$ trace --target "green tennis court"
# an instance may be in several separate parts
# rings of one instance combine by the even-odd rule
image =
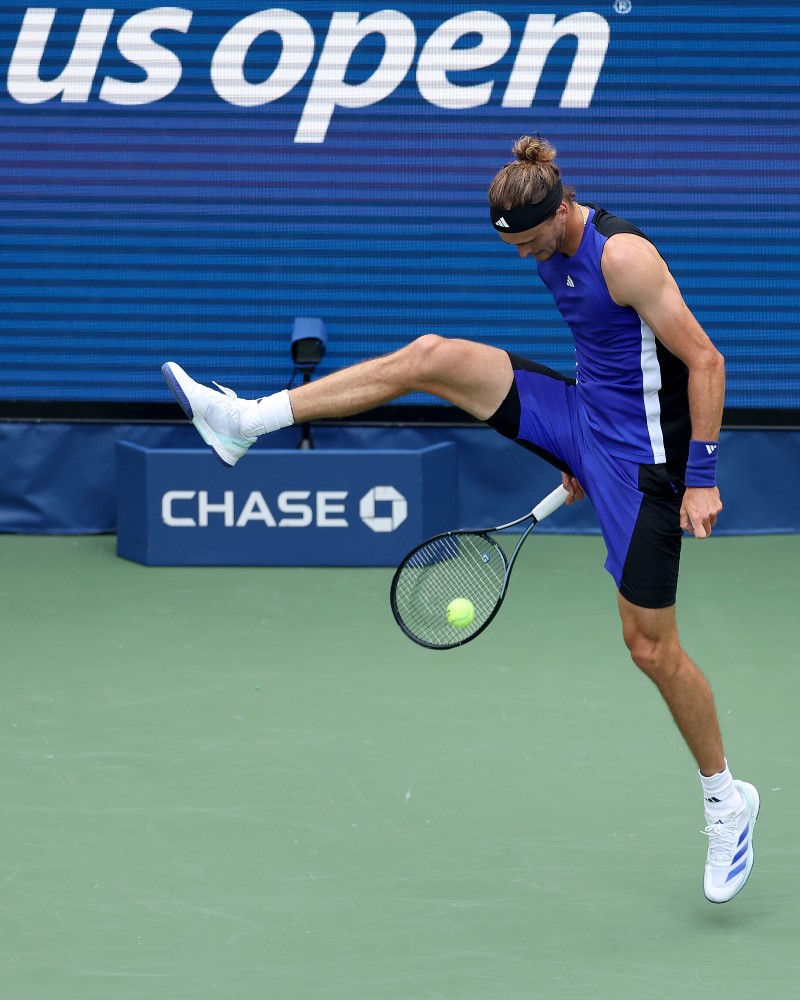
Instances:
[[[602,543],[596,538],[537,537],[521,555],[508,599],[488,632],[464,649],[438,654],[417,648],[397,630],[387,605],[390,570],[150,569],[115,558],[113,537],[2,537],[3,659],[0,895],[3,995],[16,1000],[212,1000],[509,1000],[513,998],[629,1000],[795,1000],[800,970],[797,946],[798,868],[797,705],[800,701],[800,536],[724,538],[686,544],[680,596],[682,638],[713,684],[733,772],[759,785],[762,796],[754,874],[742,894],[724,907],[704,901],[701,882],[706,848],[700,793],[693,764],[657,693],[629,661],[616,627],[613,584],[602,570]]]

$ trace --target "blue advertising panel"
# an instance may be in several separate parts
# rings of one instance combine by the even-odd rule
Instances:
[[[574,366],[570,338],[532,267],[499,241],[487,221],[486,188],[520,134],[539,131],[556,145],[564,176],[584,202],[597,203],[639,225],[660,247],[694,312],[728,359],[728,408],[800,408],[798,106],[800,9],[795,1],[764,4],[644,0],[396,3],[289,2],[277,8],[239,0],[188,0],[175,7],[125,0],[103,7],[76,0],[58,0],[51,6],[4,2],[0,16],[0,207],[4,226],[0,272],[0,399],[149,403],[168,400],[158,369],[163,360],[178,359],[198,380],[218,380],[247,395],[283,388],[291,371],[289,336],[294,316],[323,318],[330,340],[320,373],[400,346],[422,332],[468,337],[516,351],[569,373]]]
[[[448,529],[458,522],[456,445],[448,442],[416,450],[276,450],[255,452],[233,471],[210,459],[207,450],[153,449],[122,441],[117,447],[117,551],[120,556],[149,565],[357,566],[394,566],[421,539]]]

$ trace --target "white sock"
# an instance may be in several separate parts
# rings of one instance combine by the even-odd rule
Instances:
[[[283,390],[272,395],[253,401],[252,405],[245,408],[242,413],[240,426],[243,436],[249,438],[257,437],[294,424],[294,417],[290,403],[288,390]]]
[[[742,805],[742,800],[739,791],[734,782],[726,760],[724,770],[708,777],[699,772],[704,798],[705,811],[708,818],[715,819],[723,817],[739,811]]]

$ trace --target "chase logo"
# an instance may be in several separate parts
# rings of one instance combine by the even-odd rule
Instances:
[[[524,21],[515,13],[513,24],[499,13],[485,10],[465,10],[437,25],[416,24],[409,15],[422,4],[406,4],[407,11],[381,8],[365,15],[351,10],[333,11],[323,31],[295,10],[279,7],[256,11],[235,22],[223,16],[224,4],[195,3],[199,14],[184,6],[157,6],[128,15],[111,7],[86,7],[78,24],[73,13],[51,6],[26,8],[4,80],[9,97],[22,105],[103,103],[131,107],[153,104],[169,97],[181,85],[186,61],[190,78],[184,87],[191,99],[205,82],[220,101],[242,108],[262,108],[293,93],[302,103],[294,139],[295,143],[323,143],[336,109],[359,109],[385,102],[410,77],[422,101],[444,110],[469,110],[498,100],[504,109],[533,107],[547,60],[561,38],[574,38],[577,44],[559,102],[560,108],[589,108],[609,47],[610,25],[598,12],[578,11],[559,17],[553,13],[530,13]],[[317,5],[294,4],[306,13]],[[485,79],[476,82],[473,75],[481,70]],[[208,24],[220,27],[208,35]]]
[[[393,532],[408,518],[408,507],[407,500],[393,486],[376,486],[365,494],[361,499],[359,505],[359,514],[363,522],[373,531],[377,533]]]
[[[255,523],[267,528],[348,528],[352,525],[347,516],[348,490],[286,490],[267,500],[261,491],[251,490],[243,500],[231,490],[223,491],[221,499],[212,497],[207,490],[168,490],[161,495],[161,521],[167,528],[207,528],[214,526],[229,528],[245,528]],[[408,519],[408,501],[395,487],[382,485],[371,488],[359,501],[359,517],[372,532],[385,533],[394,531]]]

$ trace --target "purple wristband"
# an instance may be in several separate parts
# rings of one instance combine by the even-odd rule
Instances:
[[[718,453],[718,441],[705,441],[691,440],[689,446],[689,454],[685,478],[685,487],[716,487],[716,472]]]

